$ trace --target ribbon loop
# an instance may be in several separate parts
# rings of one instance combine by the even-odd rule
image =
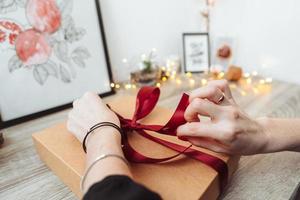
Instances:
[[[159,88],[151,87],[144,87],[138,92],[136,102],[136,106],[134,114],[132,121],[135,122],[147,116],[154,108],[157,103],[159,98],[160,92]]]
[[[195,149],[191,149],[192,145],[188,146],[188,147],[176,144],[148,134],[145,130],[149,131],[153,131],[158,133],[173,136],[177,136],[176,131],[179,126],[187,122],[184,118],[184,113],[186,109],[189,104],[189,96],[184,93],[174,113],[171,118],[164,126],[160,125],[143,125],[137,121],[145,117],[150,114],[155,107],[157,103],[159,98],[160,92],[159,88],[153,87],[142,87],[137,95],[135,112],[132,119],[126,119],[117,113],[116,113],[121,123],[121,127],[125,132],[122,139],[123,148],[124,154],[129,161],[139,163],[159,163],[167,161],[175,158],[181,155],[185,155],[193,159],[200,161],[216,170],[219,174],[220,180],[220,186],[221,190],[225,187],[228,177],[228,166],[223,160],[219,158]],[[136,151],[130,144],[128,140],[127,133],[135,131],[142,136],[148,139],[164,146],[173,150],[177,152],[176,155],[165,158],[151,158],[143,155]]]

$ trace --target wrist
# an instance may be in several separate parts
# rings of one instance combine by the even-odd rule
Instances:
[[[86,142],[87,152],[89,153],[93,152],[94,153],[103,153],[104,151],[108,151],[110,150],[115,151],[119,151],[120,148],[121,150],[121,135],[118,130],[112,127],[102,127],[98,129],[97,129],[91,134],[89,135],[87,140]]]
[[[261,127],[261,131],[262,133],[263,139],[261,140],[263,144],[262,143],[262,148],[261,148],[259,153],[269,153],[273,151],[273,141],[271,133],[272,131],[271,132],[272,123],[270,119],[266,117],[263,117],[256,120]]]

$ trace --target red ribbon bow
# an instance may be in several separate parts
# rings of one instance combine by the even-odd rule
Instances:
[[[147,133],[145,130],[152,131],[165,135],[176,136],[176,131],[179,126],[185,124],[184,113],[186,109],[189,104],[189,96],[184,93],[173,115],[166,125],[163,126],[159,125],[144,125],[139,123],[138,121],[143,118],[147,116],[153,110],[157,103],[160,95],[160,91],[159,88],[153,87],[142,87],[137,95],[135,111],[132,119],[126,119],[121,116],[117,114],[120,120],[122,130],[124,130],[124,134],[122,139],[123,149],[125,156],[129,161],[137,163],[158,163],[170,160],[178,156],[183,154],[189,157],[197,160],[211,167],[217,171],[219,175],[220,179],[220,183],[221,191],[226,186],[228,177],[228,168],[226,163],[221,159],[198,150],[192,149],[192,144],[188,147],[182,146],[153,136]],[[151,158],[143,155],[136,151],[129,143],[127,136],[128,133],[133,131],[133,130],[144,137],[171,149],[179,153],[171,157],[163,158]]]

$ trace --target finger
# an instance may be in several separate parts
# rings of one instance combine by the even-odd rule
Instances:
[[[219,88],[225,95],[228,99],[233,99],[231,91],[227,80],[214,80],[216,81],[212,81],[208,83],[208,85],[213,86],[215,86]]]
[[[219,115],[223,112],[222,107],[213,103],[209,101],[204,99],[196,98],[190,103],[186,110],[184,114],[185,119],[189,122],[196,121],[199,121],[198,115],[201,115],[213,118],[218,118]]]
[[[209,138],[221,141],[223,141],[222,135],[220,134],[221,132],[220,128],[214,124],[209,122],[190,122],[192,123],[187,123],[183,125],[178,127],[177,131],[177,135],[180,139],[180,137],[186,137],[184,138],[191,137],[200,137]]]
[[[87,98],[87,99],[91,98],[95,98],[95,96],[99,96],[94,92],[88,91],[84,93],[83,98]]]
[[[217,146],[219,146],[225,149],[229,149],[229,145],[225,144],[224,144],[221,142],[217,140],[211,138],[199,137],[187,137],[185,138],[189,141],[191,141],[195,144],[200,141],[203,141],[207,143],[213,144]]]
[[[222,96],[222,92],[217,90],[219,88],[215,87],[209,86],[206,86],[199,88],[191,92],[189,100],[191,102],[196,98],[208,99],[216,103],[220,98]]]
[[[77,107],[79,105],[79,101],[81,100],[77,99],[75,100],[74,100],[72,105],[74,106],[72,107]]]
[[[222,90],[220,89],[216,86],[206,86],[195,90],[192,92],[189,99],[191,103],[194,99],[198,98],[207,99],[215,103],[216,104],[229,104],[229,102]]]
[[[106,104],[103,101],[99,96],[99,95],[93,92],[86,92],[83,97],[82,99],[86,104],[89,108],[95,109],[95,107],[107,108]]]
[[[100,100],[98,99],[102,100],[101,99],[97,93],[93,92],[89,92],[91,91],[87,92],[83,95],[83,97],[82,98],[86,100],[86,99],[91,100]]]
[[[220,144],[217,143],[210,140],[205,140],[203,137],[202,139],[190,137],[189,139],[188,137],[188,141],[194,145],[200,147],[219,153],[229,154],[230,152],[224,145]]]

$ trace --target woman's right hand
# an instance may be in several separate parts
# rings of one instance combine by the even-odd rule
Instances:
[[[220,80],[209,82],[207,86],[202,87],[192,92],[190,96],[190,104],[185,113],[185,119],[189,122],[177,128],[177,134],[179,138],[186,140],[197,146],[203,147],[211,150],[217,152],[229,154],[250,155],[264,152],[268,142],[268,135],[263,126],[264,120],[254,120],[242,111],[238,105],[235,102],[233,98],[227,81],[223,80]],[[210,121],[200,121],[198,115],[206,116],[210,118]]]

